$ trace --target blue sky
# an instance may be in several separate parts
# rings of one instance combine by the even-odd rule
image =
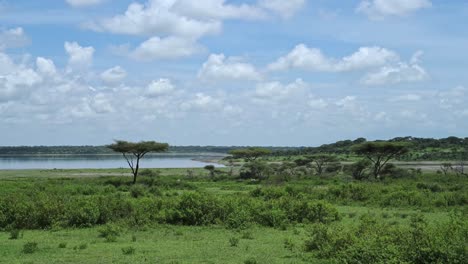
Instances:
[[[465,137],[468,126],[468,36],[465,23],[468,19],[468,2],[461,0],[315,0],[235,0],[136,0],[132,1],[88,0],[46,0],[42,1],[0,0],[0,131],[0,145],[53,145],[108,144],[114,139],[163,141],[176,145],[278,145],[310,146],[359,137],[386,139],[399,136],[444,137],[452,135]]]

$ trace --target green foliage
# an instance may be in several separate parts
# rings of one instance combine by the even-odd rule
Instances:
[[[331,228],[322,224],[317,224],[311,229],[309,237],[304,241],[304,249],[308,252],[315,252],[319,258],[333,259],[341,263],[463,263],[468,256],[465,247],[468,240],[468,226],[461,215],[455,215],[450,222],[433,226],[429,226],[422,215],[416,214],[411,217],[409,228],[388,225],[379,221],[371,215],[364,215],[358,227],[344,229],[340,227]]]
[[[344,171],[349,174],[356,180],[363,180],[368,179],[369,175],[368,176],[367,171],[371,165],[371,162],[367,159],[362,159],[350,165],[345,167]]]
[[[17,229],[12,229],[11,231],[10,229],[10,234],[9,239],[14,240],[18,239],[22,237],[22,233],[21,230]]]
[[[409,144],[400,142],[367,142],[355,145],[350,149],[357,154],[364,156],[372,162],[373,169],[372,172],[374,177],[377,178],[381,177],[382,170],[391,159],[394,159],[405,154],[409,152]]]
[[[119,140],[116,140],[115,143],[107,146],[110,149],[116,152],[122,153],[128,164],[133,174],[133,184],[135,184],[138,175],[140,158],[141,160],[147,153],[152,152],[164,152],[168,150],[169,146],[167,143],[161,143],[153,141],[142,141],[137,143]]]
[[[229,242],[230,246],[233,247],[237,247],[239,243],[239,238],[235,237],[230,237]]]
[[[246,259],[244,262],[244,264],[258,264],[258,261],[254,258],[253,257]]]
[[[21,251],[25,254],[31,254],[35,252],[39,249],[38,247],[38,243],[36,242],[28,242],[23,245],[23,250]]]
[[[263,148],[251,147],[253,148],[240,149],[236,149],[229,151],[229,155],[230,153],[234,158],[238,159],[239,158],[244,159],[248,162],[255,161],[257,158],[271,154],[271,150]]]
[[[104,238],[106,242],[116,242],[122,231],[122,229],[118,226],[114,224],[107,224],[99,229],[98,231],[99,233],[99,237],[100,237]]]
[[[67,247],[67,243],[65,242],[61,242],[60,244],[59,242],[58,248],[63,249]]]
[[[133,185],[130,189],[130,194],[133,198],[137,198],[146,196],[147,194],[147,188],[145,186],[136,184],[137,185]]]
[[[262,180],[267,179],[272,173],[273,175],[273,171],[268,163],[260,161],[252,161],[245,164],[244,165],[241,170],[240,174],[240,178],[245,179],[251,179]]]
[[[125,247],[121,249],[123,254],[126,255],[131,255],[135,254],[136,250],[134,247],[130,246],[129,247]]]

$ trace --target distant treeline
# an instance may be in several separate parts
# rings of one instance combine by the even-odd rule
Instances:
[[[400,160],[405,161],[417,161],[456,160],[468,160],[468,138],[449,137],[439,139],[409,137],[398,137],[388,140],[378,140],[376,141],[403,142],[409,143],[410,149],[409,153],[400,157]],[[350,148],[354,145],[368,141],[364,138],[359,138],[355,140],[345,140],[330,144],[326,144],[318,147],[311,147],[299,148],[290,150],[274,152],[272,155],[279,156],[287,156],[308,155],[320,153],[325,153],[348,157],[354,156]]]
[[[398,137],[386,141],[395,142],[405,142],[410,143],[410,152],[399,159],[405,161],[444,160],[468,160],[467,151],[468,153],[468,138],[449,137],[440,139],[408,137]],[[50,155],[54,154],[73,155],[104,154],[116,154],[105,146],[19,146],[7,147],[0,147],[0,155]],[[320,153],[326,153],[340,156],[346,159],[354,156],[350,148],[354,145],[368,141],[364,138],[359,138],[354,140],[344,140],[329,144],[322,145],[318,147],[263,147],[272,151],[271,156],[289,156],[308,155]],[[212,153],[227,154],[230,150],[244,148],[244,146],[172,146],[168,149],[170,153]]]
[[[104,154],[117,154],[105,146],[4,146],[0,146],[0,155],[81,155]],[[170,146],[169,151],[171,153],[212,153],[227,154],[230,150],[244,148],[240,146]],[[293,147],[265,147],[275,152],[279,152],[297,149]]]

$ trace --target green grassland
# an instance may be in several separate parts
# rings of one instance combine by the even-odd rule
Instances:
[[[205,169],[164,169],[143,171],[136,185],[130,185],[131,177],[127,169],[45,170],[0,171],[0,263],[467,263],[468,213],[467,177],[463,175],[427,173],[416,174],[400,178],[388,178],[378,181],[356,181],[343,172],[321,176],[303,175],[286,179],[242,180],[238,178],[239,168],[235,169],[230,177],[230,168],[221,168],[213,178]]]

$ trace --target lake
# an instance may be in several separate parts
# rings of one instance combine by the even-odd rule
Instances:
[[[120,168],[127,168],[128,166],[124,158],[120,155],[47,155],[43,156],[39,155],[29,156],[26,155],[22,156],[0,156],[0,170],[38,169],[97,169]],[[223,157],[208,155],[179,155],[148,155],[140,161],[140,168],[199,168],[208,165],[214,165],[217,167],[225,167],[221,164],[199,161],[202,160],[216,160]]]

